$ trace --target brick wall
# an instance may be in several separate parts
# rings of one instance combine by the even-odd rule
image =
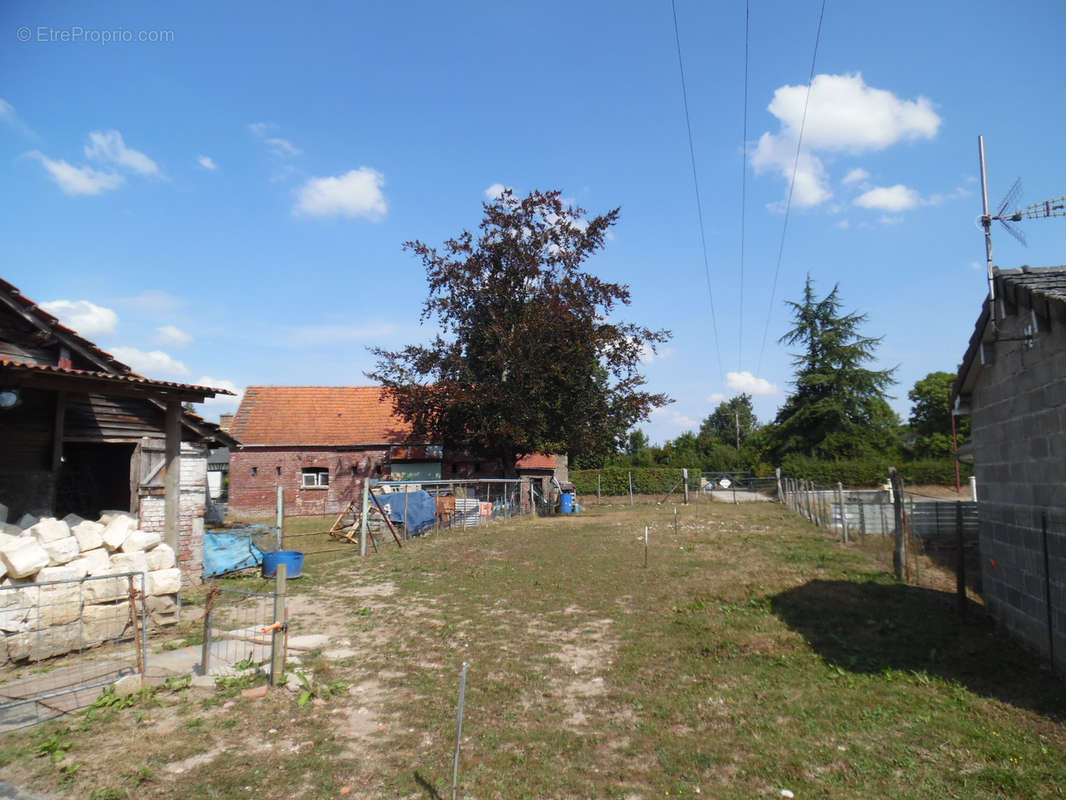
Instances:
[[[1066,329],[1059,323],[1034,329],[1034,319],[1027,309],[1002,318],[998,342],[985,344],[986,359],[971,398],[971,416],[980,516],[980,539],[985,600],[990,613],[1019,640],[1046,658],[1050,648],[1044,558],[1043,515],[1047,517],[1047,541],[1056,664],[1059,670],[1066,673]],[[1029,331],[1036,331],[1031,344],[1018,340]]]
[[[273,517],[276,505],[276,486],[281,485],[284,490],[285,512],[287,516],[339,514],[352,499],[360,499],[364,477],[387,478],[387,450],[322,448],[251,447],[231,453],[228,513],[233,518]],[[306,468],[323,468],[329,470],[329,486],[324,488],[302,487],[302,471]]]
[[[183,441],[181,448],[181,471],[179,505],[179,530],[176,554],[178,566],[182,571],[184,581],[198,583],[202,576],[204,517],[206,506],[207,473],[206,464],[206,448]],[[140,529],[147,531],[153,531],[165,535],[165,496],[161,494],[141,495],[139,509]]]

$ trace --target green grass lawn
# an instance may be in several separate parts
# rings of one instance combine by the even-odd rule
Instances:
[[[299,706],[299,695],[280,690],[261,700],[162,691],[139,705],[42,727],[0,743],[0,766],[37,788],[72,797],[241,797],[307,797],[412,798],[450,797],[457,685],[462,661],[470,663],[459,796],[473,798],[543,798],[780,797],[783,788],[800,798],[936,798],[1061,797],[1066,786],[1066,689],[985,621],[959,622],[951,594],[896,584],[858,547],[845,548],[776,504],[707,504],[681,508],[679,529],[673,529],[673,506],[591,507],[579,517],[525,520],[433,535],[364,559],[341,552],[309,558],[305,577],[290,583],[297,632],[327,631],[341,651],[312,659],[319,700]],[[103,748],[102,741],[138,739],[127,751]],[[641,540],[645,523],[651,527],[648,566]],[[59,762],[50,756],[56,736],[65,745]],[[190,766],[176,774],[166,766],[181,759]],[[63,763],[78,765],[72,776],[59,771]]]

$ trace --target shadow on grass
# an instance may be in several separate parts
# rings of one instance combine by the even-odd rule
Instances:
[[[431,783],[419,773],[416,771],[413,775],[415,781],[425,792],[427,797],[431,800],[443,800],[443,798]]]
[[[894,670],[935,675],[960,684],[977,693],[1060,719],[1066,719],[1066,685],[1040,669],[1038,657],[1027,653],[983,616],[976,621],[964,622],[954,613],[954,594],[905,585],[870,582],[816,580],[774,596],[770,604],[775,615],[801,635],[827,662],[854,673],[873,674]],[[979,610],[971,606],[971,616],[978,616]]]

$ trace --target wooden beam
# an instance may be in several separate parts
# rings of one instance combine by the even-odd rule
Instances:
[[[165,453],[166,470],[165,477],[165,541],[178,553],[178,546],[180,515],[180,475],[181,417],[182,407],[178,400],[169,400],[166,409],[165,430],[166,434]]]
[[[203,392],[174,388],[164,388],[119,380],[113,380],[92,376],[67,375],[55,373],[34,373],[16,368],[6,369],[0,367],[0,373],[5,375],[5,383],[26,388],[36,388],[48,390],[98,394],[106,396],[122,396],[169,402],[171,400],[195,402],[203,402],[207,396],[214,396],[214,392]]]
[[[63,445],[66,402],[66,393],[58,392],[56,396],[52,446],[51,469],[53,477],[52,482],[52,510],[57,508],[60,479],[60,472],[63,456]]]

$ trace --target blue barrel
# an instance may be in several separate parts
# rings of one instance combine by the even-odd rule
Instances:
[[[561,493],[560,510],[562,514],[569,514],[573,512],[573,493],[567,492]]]
[[[303,552],[282,550],[263,553],[262,572],[263,577],[273,577],[279,564],[286,564],[286,579],[300,577],[304,556]]]

